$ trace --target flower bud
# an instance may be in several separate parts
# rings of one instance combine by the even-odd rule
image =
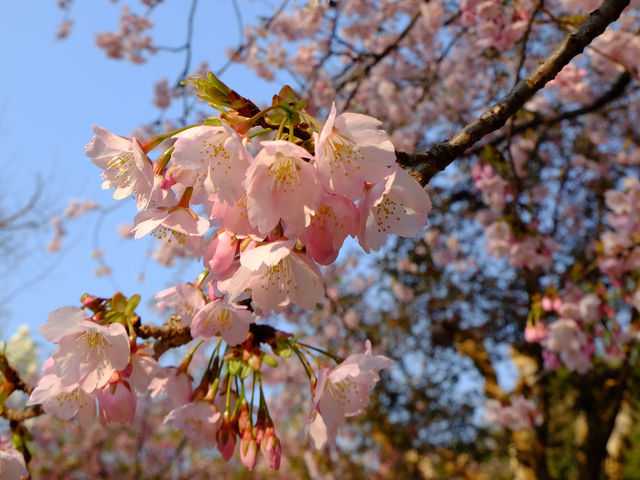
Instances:
[[[275,434],[273,426],[267,426],[264,432],[264,436],[260,444],[261,451],[268,465],[271,470],[278,470],[280,465],[281,455],[281,446],[278,438]]]
[[[229,420],[225,418],[217,434],[217,447],[225,460],[228,461],[232,457],[236,442],[236,432],[234,427]]]
[[[106,299],[98,297],[88,294],[84,294],[81,298],[82,304],[93,311],[97,311],[105,300]]]
[[[260,371],[261,365],[262,362],[260,357],[254,354],[252,354],[249,358],[247,362],[248,366],[253,370],[256,371]]]
[[[253,472],[257,459],[257,445],[256,441],[253,437],[252,431],[251,427],[244,430],[240,444],[240,455],[242,464],[249,470]]]
[[[247,429],[251,429],[251,423],[249,410],[247,402],[243,400],[239,414],[238,421],[238,428],[239,432],[243,432]]]

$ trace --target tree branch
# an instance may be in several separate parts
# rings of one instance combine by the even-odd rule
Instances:
[[[590,14],[580,26],[576,32],[569,35],[556,50],[551,53],[534,71],[521,81],[500,101],[489,109],[473,122],[467,125],[450,140],[433,145],[427,152],[411,154],[404,152],[396,152],[397,161],[404,167],[412,168],[414,176],[425,186],[435,174],[443,170],[470,147],[486,135],[502,127],[510,117],[516,113],[534,94],[545,86],[565,66],[598,36],[604,32],[608,25],[615,21],[629,4],[629,0],[604,0],[601,6]]]
[[[5,409],[0,413],[0,416],[10,421],[17,422],[21,422],[28,419],[37,417],[45,413],[41,405],[38,404],[24,409],[11,408]]]
[[[192,340],[189,328],[182,326],[179,315],[171,315],[163,326],[159,326],[140,324],[136,324],[134,328],[137,336],[144,339],[154,338],[156,341],[153,346],[154,352],[154,358],[157,359],[169,349],[178,347],[186,344]],[[267,325],[250,324],[250,337],[253,342],[268,344],[274,348],[276,347],[276,342],[278,338],[289,338],[291,335]]]
[[[539,115],[532,119],[513,126],[511,133],[513,135],[521,133],[529,129],[538,127],[539,125],[550,126],[557,124],[564,120],[569,120],[597,110],[620,97],[624,92],[632,78],[630,72],[623,72],[616,80],[607,91],[591,103],[578,108],[547,117]],[[507,138],[507,134],[503,134],[491,139],[490,144],[495,145],[499,144]],[[475,153],[481,150],[482,146],[472,148],[474,149],[466,153]]]
[[[185,344],[192,340],[189,328],[183,327],[178,315],[173,315],[161,326],[157,326],[142,324],[136,324],[134,328],[137,336],[144,339],[154,338],[156,341],[153,346],[154,352],[154,358],[157,359],[168,350]]]

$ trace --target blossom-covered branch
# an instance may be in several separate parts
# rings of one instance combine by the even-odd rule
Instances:
[[[604,0],[601,6],[590,14],[575,32],[569,35],[536,69],[520,82],[502,99],[484,113],[475,121],[467,125],[450,140],[433,145],[427,152],[411,154],[404,152],[396,152],[396,158],[402,166],[411,168],[422,185],[426,185],[433,176],[444,169],[452,162],[478,141],[488,134],[502,127],[531,97],[551,80],[577,55],[598,36],[604,32],[608,25],[615,21],[629,4],[629,0]]]

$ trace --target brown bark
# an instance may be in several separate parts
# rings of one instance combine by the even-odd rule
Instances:
[[[586,418],[586,434],[578,454],[578,480],[599,480],[604,461],[607,455],[607,445],[615,424],[616,419],[621,407],[630,367],[626,361],[620,369],[607,372],[603,376],[598,376],[593,372],[581,378],[580,388],[579,407],[584,411]]]

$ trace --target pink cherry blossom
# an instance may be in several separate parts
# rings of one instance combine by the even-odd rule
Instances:
[[[580,328],[578,324],[575,320],[566,318],[561,318],[550,325],[549,334],[543,345],[552,352],[557,354],[568,369],[584,374],[591,369],[591,363],[590,359],[592,352],[588,337]]]
[[[291,303],[305,309],[313,309],[322,298],[324,294],[322,275],[317,266],[304,254],[293,249],[295,241],[280,240],[263,245],[242,253],[240,259],[241,266],[229,281],[229,297],[232,302],[239,298],[241,293],[248,289],[252,292],[253,306],[265,312],[269,311],[280,312]]]
[[[248,428],[243,431],[239,447],[241,462],[250,472],[254,470],[257,460],[258,446],[256,440],[253,435],[251,428]]]
[[[419,183],[405,171],[398,168],[394,174],[388,178],[386,185],[381,183],[370,188],[365,194],[359,205],[359,209],[361,217],[358,238],[361,247],[368,253],[372,250],[379,250],[385,242],[389,233],[405,237],[414,237],[427,223],[427,214],[431,208],[431,202],[429,196]]]
[[[59,418],[64,420],[68,420],[78,415],[81,423],[84,427],[88,427],[94,420],[96,416],[96,411],[95,398],[80,387],[73,385],[63,385],[59,377],[52,373],[48,373],[41,378],[31,394],[27,402],[27,406],[32,405],[41,404],[46,412],[53,414]]]
[[[172,406],[175,408],[185,405],[191,401],[192,391],[192,379],[187,372],[175,367],[166,367],[158,372],[155,378],[150,381],[149,388],[151,394],[151,398],[156,398],[163,394],[167,394]]]
[[[202,237],[210,227],[210,223],[207,219],[200,217],[191,209],[177,205],[173,207],[164,207],[152,208],[139,213],[134,219],[135,226],[134,230],[136,240],[149,233],[161,240],[166,240],[169,244],[173,241],[180,245],[186,245],[192,248],[194,253],[200,256],[202,249]]]
[[[251,159],[244,144],[235,132],[228,127],[198,126],[187,130],[176,135],[175,149],[172,155],[172,162],[194,172],[198,180],[194,182],[194,198],[199,194],[196,185],[204,188],[208,194],[216,194],[219,201],[232,205],[236,203],[245,192],[241,186]]]
[[[246,195],[243,195],[236,203],[232,205],[219,201],[215,195],[211,195],[210,199],[213,203],[211,211],[211,217],[217,219],[216,221],[227,231],[229,235],[235,235],[241,237],[250,237],[256,240],[261,240],[266,236],[259,232],[257,228],[250,223],[249,219]]]
[[[594,94],[585,80],[586,74],[586,69],[576,67],[572,62],[561,70],[552,81],[547,84],[547,87],[557,87],[561,100],[566,102],[587,103],[593,100]]]
[[[510,404],[504,405],[495,399],[490,399],[485,402],[485,420],[491,424],[512,430],[519,430],[528,429],[535,425],[540,425],[543,419],[541,414],[532,400],[526,399],[520,395],[516,395],[512,397]]]
[[[271,470],[278,470],[280,466],[281,456],[281,446],[279,438],[275,434],[273,426],[267,426],[264,431],[264,435],[260,442],[260,449],[268,465]]]
[[[125,368],[129,361],[130,352],[129,339],[123,324],[116,323],[103,326],[91,321],[85,320],[80,323],[80,329],[61,338],[58,347],[52,355],[54,362],[54,370],[64,385],[73,385],[78,386],[90,393],[106,384],[114,372]]]
[[[329,265],[335,261],[345,239],[348,235],[355,237],[359,228],[359,213],[354,204],[345,197],[323,193],[321,202],[308,227],[300,233],[299,237],[304,244],[308,255],[321,265]]]
[[[152,164],[146,156],[135,138],[130,140],[117,136],[105,129],[94,125],[93,128],[95,135],[86,147],[85,152],[99,168],[104,170],[102,176],[104,180],[102,189],[116,189],[113,195],[114,199],[122,199],[134,194],[136,195],[138,211],[146,208],[149,203],[154,185],[154,174]]]
[[[12,446],[10,439],[4,437],[0,437],[0,477],[4,480],[17,480],[26,479],[29,477],[29,473],[26,467],[23,454],[21,453]]]
[[[367,340],[365,354],[352,354],[343,362],[333,369],[325,368],[319,371],[312,404],[312,412],[307,423],[308,432],[316,449],[320,449],[327,443],[334,445],[337,433],[337,427],[343,423],[345,418],[362,413],[369,403],[369,389],[379,380],[378,371],[393,366],[393,361],[384,356],[371,354],[371,343]]]
[[[579,315],[581,319],[585,322],[589,324],[594,324],[599,320],[601,315],[600,311],[600,307],[601,303],[600,299],[597,295],[593,293],[589,293],[582,298],[579,303]]]
[[[217,433],[217,447],[225,461],[229,461],[233,454],[236,443],[236,431],[233,425],[227,420],[224,418]]]
[[[315,169],[304,159],[311,156],[307,151],[293,143],[282,140],[261,142],[263,149],[258,153],[253,164],[249,167],[244,185],[246,189],[248,218],[251,224],[263,234],[268,234],[282,220],[295,231],[300,231],[308,225],[319,204],[321,192],[317,181]]]
[[[141,394],[146,393],[151,382],[157,375],[161,368],[157,361],[153,357],[153,350],[149,347],[142,346],[136,349],[131,356],[131,371],[126,379],[129,384],[136,392]]]
[[[395,170],[395,150],[386,133],[378,128],[382,123],[373,117],[354,113],[343,113],[337,116],[334,103],[320,134],[314,133],[316,148],[316,163],[322,187],[329,192],[344,196],[353,201],[357,200],[364,191],[365,182],[374,184],[385,181]]]
[[[194,317],[191,326],[191,333],[193,337],[210,338],[219,334],[228,345],[236,345],[244,341],[249,331],[250,324],[254,322],[253,314],[244,306],[236,305],[227,303],[220,300],[215,300],[206,304]]]
[[[542,320],[538,320],[534,323],[528,322],[525,328],[524,335],[525,341],[532,343],[539,343],[543,341],[547,338],[548,334],[548,327]]]
[[[172,410],[165,418],[164,423],[171,423],[174,428],[183,432],[186,437],[197,445],[210,448],[216,445],[217,437],[221,424],[221,415],[212,404],[203,400],[188,403]]]
[[[205,306],[206,301],[204,295],[200,289],[189,283],[180,283],[177,285],[166,289],[156,294],[156,298],[160,300],[157,304],[160,309],[169,308],[174,310],[180,317],[181,322],[185,327],[189,327],[195,314]]]
[[[91,320],[85,311],[78,307],[72,306],[66,306],[57,309],[49,313],[46,323],[40,326],[38,330],[44,338],[53,343],[57,344],[64,336],[76,333],[83,330],[84,322]]]

